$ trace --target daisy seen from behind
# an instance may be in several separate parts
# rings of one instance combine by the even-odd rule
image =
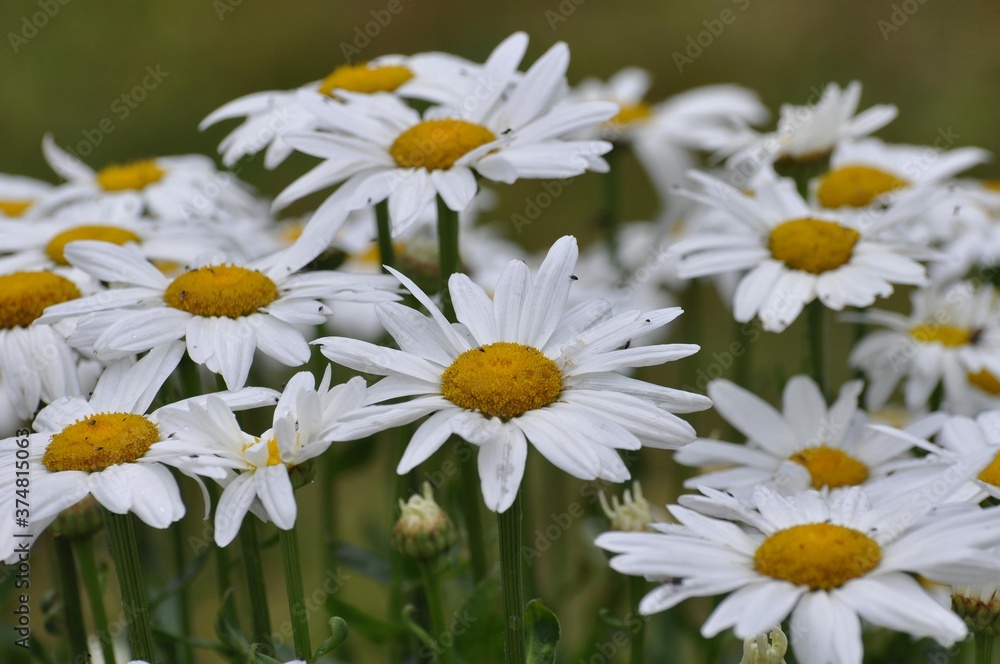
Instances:
[[[764,632],[791,616],[789,636],[798,661],[814,664],[860,664],[863,656],[861,620],[918,637],[929,637],[947,647],[967,636],[964,621],[942,605],[912,574],[943,584],[973,584],[995,579],[1000,570],[1000,558],[986,551],[1000,539],[996,510],[963,505],[933,512],[931,502],[918,509],[911,499],[872,504],[861,487],[853,487],[830,495],[812,490],[785,497],[766,487],[758,487],[749,503],[711,489],[702,489],[704,496],[689,496],[668,508],[678,524],[653,524],[656,533],[606,533],[596,538],[597,545],[617,555],[609,563],[619,573],[668,580],[645,596],[638,607],[643,616],[661,612],[688,598],[728,594],[700,628],[706,639],[730,627],[740,639]]]
[[[298,326],[324,323],[330,311],[322,300],[373,302],[397,299],[395,281],[387,275],[353,275],[331,271],[300,271],[325,247],[304,234],[293,246],[262,259],[241,263],[211,254],[171,280],[148,261],[135,246],[89,241],[72,242],[64,249],[69,262],[103,281],[124,286],[48,309],[45,321],[77,318],[69,343],[91,351],[100,359],[115,358],[184,339],[191,359],[223,377],[229,390],[245,385],[256,349],[287,366],[299,366],[309,360],[310,350]]]
[[[529,442],[555,466],[578,478],[623,481],[630,476],[616,450],[642,447],[675,448],[694,440],[694,429],[674,414],[706,409],[711,402],[703,396],[646,383],[620,374],[619,370],[660,364],[696,353],[698,346],[682,344],[641,346],[635,342],[676,318],[682,312],[678,307],[647,312],[631,311],[613,315],[607,301],[592,300],[568,309],[566,305],[578,252],[575,238],[566,236],[555,243],[534,276],[522,261],[510,261],[500,277],[491,298],[465,275],[454,274],[448,284],[458,323],[449,323],[435,304],[405,276],[393,272],[430,313],[430,317],[391,302],[377,305],[378,316],[401,350],[396,350],[348,338],[329,337],[315,341],[329,359],[359,371],[387,376],[369,389],[368,406],[341,421],[328,432],[335,439],[361,436],[431,416],[417,428],[396,470],[404,474],[434,454],[453,433],[477,446],[482,495],[491,511],[503,512],[514,502],[524,472]],[[409,396],[409,401],[383,406],[381,401]]]

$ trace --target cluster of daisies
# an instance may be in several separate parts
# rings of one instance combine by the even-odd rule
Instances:
[[[666,522],[654,522],[639,490],[605,506],[615,530],[597,538],[615,570],[659,583],[638,605],[644,615],[664,611],[690,597],[726,595],[701,628],[706,638],[727,630],[751,639],[786,622],[799,662],[861,662],[864,623],[952,644],[967,636],[966,622],[949,608],[953,586],[977,600],[964,612],[1000,611],[988,587],[1000,581],[1000,520],[983,501],[1000,495],[1000,314],[992,286],[1000,248],[1000,187],[956,176],[989,157],[942,134],[932,146],[890,145],[869,136],[897,115],[892,105],[859,110],[860,84],[830,85],[806,106],[783,106],[775,131],[761,132],[769,112],[751,91],[732,85],[705,86],[655,104],[646,101],[649,74],[629,68],[608,79],[567,83],[568,47],[558,43],[525,68],[526,35],[503,40],[482,64],[443,53],[380,57],[290,90],[253,93],[211,112],[201,128],[240,118],[218,148],[226,168],[263,151],[266,168],[277,168],[295,150],[318,162],[269,202],[205,156],[154,157],[92,170],[45,136],[43,152],[62,185],[0,175],[0,542],[0,559],[15,560],[19,537],[40,535],[61,513],[85,499],[163,530],[186,515],[177,477],[222,487],[212,509],[216,545],[229,546],[249,517],[292,530],[298,517],[295,489],[310,478],[301,471],[335,444],[414,424],[396,472],[407,474],[455,439],[475,448],[482,499],[489,510],[505,513],[521,493],[529,444],[552,465],[576,478],[621,483],[633,475],[620,453],[645,447],[672,450],[677,463],[699,469]],[[788,378],[780,411],[737,383],[715,379],[704,396],[640,380],[637,371],[694,355],[698,345],[664,342],[681,291],[709,276],[738,323],[757,321],[768,333],[783,334],[804,313],[859,335],[848,362],[860,374],[830,400],[819,374]],[[535,256],[483,221],[496,203],[495,189],[522,179],[555,180],[606,170],[620,152],[634,152],[663,203],[653,222],[605,223],[608,237],[581,252],[571,235]],[[23,428],[30,428],[31,520],[18,526],[14,488]],[[681,416],[713,406],[745,440],[702,439]],[[909,315],[870,308],[900,285],[913,293]],[[237,412],[272,408],[272,428],[247,433]],[[326,195],[310,214],[278,219],[277,211],[318,191]],[[303,368],[279,388],[266,379],[278,366]],[[321,356],[359,375],[337,385]]]

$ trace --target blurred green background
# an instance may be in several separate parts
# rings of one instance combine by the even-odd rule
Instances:
[[[197,122],[221,104],[252,91],[291,88],[322,77],[343,61],[343,44],[363,45],[355,59],[439,49],[481,61],[499,41],[517,29],[530,33],[529,64],[555,41],[567,41],[572,51],[571,83],[590,75],[606,77],[625,66],[638,65],[654,72],[650,102],[705,83],[734,82],[755,89],[774,112],[781,102],[802,103],[827,81],[863,81],[862,109],[874,103],[897,103],[901,116],[879,134],[889,141],[930,144],[942,128],[960,135],[958,143],[1000,151],[1000,138],[994,124],[1000,102],[1000,53],[995,46],[1000,4],[988,0],[904,2],[852,0],[830,3],[755,0],[604,2],[597,0],[519,0],[500,3],[400,0],[404,9],[364,45],[353,41],[388,1],[352,2],[233,0],[177,0],[157,3],[68,0],[4,1],[0,6],[0,74],[6,86],[0,108],[0,171],[54,180],[40,153],[41,135],[51,131],[61,145],[74,148],[110,117],[113,127],[84,159],[94,167],[138,157],[202,152],[211,154],[232,123],[199,134]],[[589,516],[571,521],[531,568],[532,588],[563,618],[563,659],[568,662],[621,661],[627,649],[604,656],[615,631],[595,618],[595,609],[605,606],[620,616],[624,609],[623,585],[615,579],[590,541],[602,525],[596,505],[578,481],[558,474],[535,454],[529,462],[528,542],[577,502]],[[390,435],[367,466],[338,480],[332,508],[324,488],[312,487],[302,492],[307,594],[340,565],[314,533],[313,519],[335,518],[343,538],[385,557],[393,497],[386,479],[396,461]],[[542,186],[529,180],[500,191],[500,204],[487,219],[505,221],[512,237],[537,250],[566,232],[594,238],[591,222],[598,203],[597,176],[587,175],[518,238],[509,221]],[[673,386],[694,380],[735,337],[729,317],[708,289],[687,297],[687,305],[703,305],[674,339],[702,343],[703,353],[655,376]],[[785,336],[763,335],[746,374],[766,398],[776,399],[780,377],[797,367],[786,348],[801,335],[798,323]],[[669,653],[664,661],[691,662],[692,637],[677,633],[677,615],[698,624],[711,605],[692,601],[680,614],[651,621],[653,652]],[[655,506],[673,500],[680,490],[669,454],[646,449],[639,460],[646,493]],[[264,170],[258,157],[241,168],[240,176],[271,197],[311,165],[307,158],[293,158],[273,172]],[[637,163],[626,161],[626,217],[651,218],[657,202]],[[355,571],[337,597],[384,617],[386,591]],[[211,638],[215,599],[212,564],[199,573],[193,594],[201,599],[195,634]],[[280,625],[286,618],[278,552],[273,546],[265,552],[273,624]],[[167,538],[144,528],[152,583],[160,584],[170,576]],[[351,638],[350,662],[389,661],[382,647],[358,634]],[[49,585],[53,563],[49,541],[43,541],[34,559],[38,602]],[[142,83],[149,67],[166,75],[123,117],[121,96]],[[195,542],[203,529],[198,490],[186,485],[190,508],[183,532]],[[698,52],[685,50],[726,9],[736,18]],[[703,436],[721,428],[721,420],[710,414],[692,418]],[[447,462],[448,453],[439,453],[417,476],[427,478]],[[313,616],[314,642],[318,642],[325,619],[322,610]],[[450,484],[441,501],[456,508],[459,493]],[[40,603],[36,609],[36,637],[45,642]],[[447,602],[458,607],[465,592],[453,586]],[[696,55],[678,72],[673,53]],[[727,656],[738,662],[738,644],[727,641]],[[849,338],[844,334],[834,356],[843,358]],[[848,373],[835,359],[834,383]],[[219,661],[204,653],[198,661]]]

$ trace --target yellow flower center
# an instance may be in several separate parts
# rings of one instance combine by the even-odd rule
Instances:
[[[53,436],[42,460],[45,466],[51,471],[72,471],[97,472],[113,465],[135,462],[144,455],[159,438],[158,426],[144,416],[128,413],[115,412],[92,415],[79,420]]]
[[[810,472],[812,488],[819,489],[825,487],[833,488],[860,485],[868,478],[869,472],[866,465],[840,450],[822,445],[821,446],[806,448],[790,456],[789,460],[804,466]]]
[[[359,93],[370,94],[380,92],[391,92],[413,78],[413,72],[407,67],[400,65],[388,65],[372,67],[365,63],[353,65],[341,65],[323,80],[318,89],[320,93],[329,96],[333,96],[333,89],[339,89]]]
[[[956,347],[969,344],[972,338],[970,331],[961,327],[928,323],[915,326],[909,330],[910,336],[923,343],[939,343],[946,347]]]
[[[80,297],[81,293],[75,284],[70,280],[49,272],[18,272],[0,277],[0,329],[8,329],[16,327],[27,327],[40,316],[47,307]]]
[[[808,218],[803,218],[785,222],[775,227],[770,234],[769,247],[773,257],[785,263],[788,267],[814,274],[818,274],[835,269],[845,264],[850,260],[855,245],[860,237],[859,232],[830,221]]]
[[[808,586],[812,590],[832,590],[852,579],[860,577],[874,569],[880,562],[882,553],[878,543],[859,531],[838,525],[819,523],[794,526],[770,535],[755,552],[754,561],[756,570],[761,574],[795,584]]]
[[[978,479],[993,486],[1000,487],[1000,453],[998,453],[987,467],[982,470],[978,475]]]
[[[60,265],[69,265],[64,255],[65,246],[70,242],[81,240],[93,240],[111,243],[118,245],[123,245],[129,242],[139,242],[141,238],[133,232],[119,227],[99,225],[83,225],[63,231],[52,238],[46,247],[45,252],[53,261]]]
[[[451,168],[457,160],[469,152],[496,139],[492,131],[483,126],[456,119],[427,120],[411,127],[398,136],[389,149],[390,154],[399,166],[406,168],[425,168],[429,170],[438,170]]]
[[[1000,180],[989,180],[987,181],[983,181],[982,184],[986,189],[993,191],[1000,191]]]
[[[652,107],[649,103],[640,101],[634,104],[620,105],[620,109],[619,113],[607,122],[611,125],[627,125],[649,119],[652,115]]]
[[[273,281],[260,272],[236,266],[219,265],[200,268],[184,273],[173,280],[165,291],[164,300],[170,306],[198,316],[237,318],[250,315],[278,299],[279,291]]]
[[[517,417],[529,411],[544,407],[556,401],[562,390],[562,373],[557,365],[536,348],[512,342],[498,342],[463,352],[442,374],[442,395],[459,407],[478,411],[489,417],[498,417],[505,420]]]
[[[268,452],[267,466],[274,466],[282,463],[280,451],[277,442],[275,438],[271,438],[268,442],[267,448]]]
[[[1000,396],[1000,380],[986,369],[983,369],[975,373],[969,372],[967,375],[969,382],[983,391],[992,395],[996,395]]]
[[[907,186],[908,182],[880,169],[861,165],[854,165],[839,168],[828,172],[822,179],[817,190],[817,199],[822,206],[827,208],[854,207],[867,207],[881,196]]]
[[[106,191],[140,190],[151,184],[158,182],[165,175],[165,171],[158,166],[153,159],[138,160],[122,165],[113,164],[101,169],[96,176],[98,184]]]
[[[6,217],[13,218],[20,217],[34,204],[34,200],[28,199],[18,200],[20,199],[0,199],[0,214]]]

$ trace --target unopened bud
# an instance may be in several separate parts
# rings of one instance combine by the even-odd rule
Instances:
[[[785,664],[784,656],[788,648],[788,640],[780,626],[776,626],[769,634],[758,634],[744,640],[744,654],[740,664]]]
[[[402,555],[412,558],[432,558],[444,554],[457,540],[457,533],[449,517],[434,500],[430,483],[424,482],[422,495],[414,495],[406,502],[400,501],[401,514],[393,530],[393,544]]]
[[[69,539],[82,539],[93,535],[103,527],[103,518],[100,506],[92,496],[89,495],[72,506],[62,511],[52,524],[51,531],[54,536],[65,537]]]
[[[650,510],[650,506],[643,496],[640,483],[635,481],[631,492],[626,488],[621,502],[617,496],[612,496],[610,505],[603,492],[598,496],[603,510],[611,522],[611,530],[616,531],[641,532],[648,529],[648,525],[654,521]]]
[[[988,636],[995,636],[1000,635],[1000,598],[998,594],[1000,587],[996,584],[985,586],[959,586],[954,588],[951,598],[952,608],[964,621],[971,632]]]

